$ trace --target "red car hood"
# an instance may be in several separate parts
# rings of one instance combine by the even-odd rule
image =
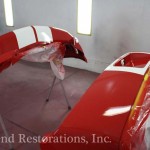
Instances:
[[[85,136],[89,143],[90,144],[81,144],[83,143],[76,144],[74,143],[70,144],[66,144],[42,143],[40,148],[43,150],[67,150],[71,149],[74,150],[78,149],[87,150],[97,150],[101,149],[106,150],[115,150],[119,149],[123,150],[131,150],[131,146],[130,144],[131,140],[134,136],[128,134],[128,130],[135,127],[135,123],[137,119],[139,111],[143,102],[144,98],[139,96],[139,93],[145,95],[145,91],[142,90],[146,88],[147,79],[149,79],[147,72],[149,64],[150,56],[148,53],[149,59],[146,57],[147,61],[143,62],[143,55],[139,53],[138,59],[134,61],[134,65],[143,65],[145,67],[139,68],[133,67],[129,64],[131,60],[125,59],[126,66],[115,67],[116,62],[121,60],[118,60],[112,64],[100,75],[86,92],[78,103],[58,129],[56,132],[48,134],[47,136],[59,136],[65,134],[68,136]],[[94,133],[102,139],[107,138],[107,142],[97,143],[92,143]],[[141,55],[142,60],[141,64],[139,62],[139,55]],[[131,122],[130,117],[135,121]],[[145,73],[147,78],[145,81]],[[126,143],[126,139],[130,140]],[[140,103],[137,103],[137,100],[140,101]],[[137,54],[133,54],[134,57]],[[138,107],[132,107],[136,105]],[[144,120],[146,120],[146,116]],[[127,143],[127,147],[125,146]],[[120,69],[120,71],[117,70]]]
[[[81,99],[79,103],[76,106],[70,113],[56,133],[53,134],[53,136],[57,136],[65,134],[69,136],[85,136],[88,141],[92,141],[93,134],[103,137],[109,136],[111,143],[105,144],[107,143],[101,144],[88,144],[86,149],[94,149],[96,150],[100,148],[104,150],[106,149],[117,150],[119,146],[119,144],[124,127],[130,114],[131,107],[134,103],[134,101],[144,78],[140,75],[136,75],[132,73],[116,72],[110,72],[106,71],[97,78],[97,79],[87,91],[85,95]],[[72,150],[76,150],[77,149],[82,148],[82,144],[76,145],[72,145]],[[54,150],[57,146],[57,150],[61,148],[61,144],[53,144]],[[67,149],[71,145],[66,144]],[[128,111],[121,111],[124,109]],[[83,148],[85,145],[83,143]],[[119,112],[117,110],[121,110]]]

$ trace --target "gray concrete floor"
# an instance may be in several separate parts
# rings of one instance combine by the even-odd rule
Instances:
[[[15,139],[14,148],[17,150],[39,150],[39,143],[33,144],[18,143],[18,134],[25,134],[26,136],[43,135],[48,132],[52,131],[58,128],[61,123],[68,113],[67,107],[63,93],[60,85],[58,81],[55,84],[54,88],[52,92],[51,99],[48,103],[44,102],[48,94],[50,84],[51,84],[54,76],[52,72],[49,68],[49,64],[45,63],[41,64],[22,61],[13,66],[8,68],[0,74],[0,113],[2,114],[5,123],[10,134],[15,134]],[[66,71],[66,76],[63,82],[65,89],[67,93],[67,96],[72,107],[78,102],[80,98],[95,79],[99,74],[87,71],[73,68],[69,67],[65,67]],[[0,141],[0,150],[8,150],[8,145]],[[0,125],[0,137],[5,136]]]

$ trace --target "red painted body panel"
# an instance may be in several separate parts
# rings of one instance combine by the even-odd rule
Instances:
[[[75,150],[79,149],[86,150],[100,150],[98,149],[107,150],[131,150],[135,148],[132,144],[134,135],[129,136],[128,131],[135,127],[135,123],[137,119],[138,115],[135,117],[134,112],[137,114],[137,107],[141,107],[144,101],[145,94],[144,90],[142,90],[140,97],[140,102],[137,103],[136,100],[141,90],[141,85],[143,89],[143,82],[145,86],[149,85],[149,75],[147,76],[148,80],[144,81],[144,77],[148,70],[148,66],[146,71],[143,75],[139,73],[134,73],[134,69],[135,68],[125,68],[133,72],[133,73],[126,71],[106,70],[99,76],[83,96],[79,102],[75,107],[69,114],[61,125],[55,132],[49,133],[45,136],[48,138],[53,137],[68,136],[66,137],[73,136],[71,137],[80,136],[80,137],[84,136],[88,142],[88,144],[82,143],[56,143],[53,141],[48,143],[43,141],[41,144],[41,149],[44,150],[71,150],[69,149]],[[95,134],[103,139],[103,138],[107,137],[108,142],[97,143],[93,143],[93,134]],[[138,54],[132,55],[138,57],[140,61],[140,55],[142,59],[141,64],[145,61],[144,67],[147,62],[148,57],[150,61],[150,54],[146,54],[146,60],[143,60],[144,58],[142,54],[136,55]],[[134,123],[132,123],[129,119],[132,115],[136,118],[132,118]],[[144,140],[141,140],[138,144],[144,143]],[[145,122],[147,118],[145,116],[143,122]],[[124,59],[129,56],[127,55]],[[141,63],[136,63],[139,65]],[[147,117],[149,114],[147,112]],[[115,61],[114,67],[116,63]],[[120,59],[116,60],[119,61]],[[135,106],[135,108],[132,107]]]
[[[150,59],[150,56],[149,55],[145,53],[141,53],[140,55],[137,53],[131,54],[133,53],[130,54],[126,57],[124,58],[125,64],[125,66],[132,67],[136,66],[137,67],[141,67],[141,68],[145,66]],[[115,63],[115,66],[121,66],[121,60],[119,60],[119,61]]]
[[[32,30],[33,30],[36,41],[23,47],[19,49],[18,42],[17,38],[14,32],[10,32],[0,36],[0,72],[6,68],[10,65],[15,63],[21,59],[25,54],[26,56],[27,51],[29,51],[33,48],[37,47],[41,47],[55,42],[62,42],[62,43],[66,48],[65,52],[64,57],[72,57],[81,59],[85,61],[87,61],[85,57],[82,49],[79,43],[76,42],[74,37],[66,31],[60,29],[50,28],[49,29],[52,34],[53,42],[50,42],[50,43],[38,41],[37,32],[34,26],[32,26]],[[27,39],[21,39],[23,41]],[[62,53],[64,53],[63,51]]]
[[[65,41],[72,42],[72,44],[74,40],[72,35],[65,31],[57,28],[50,27],[53,37],[54,41],[59,42],[67,42]]]
[[[65,43],[66,47],[65,58],[71,57],[78,58],[84,61],[88,61],[87,60],[84,55],[83,51],[80,45],[73,36],[69,33],[63,30],[56,28],[51,27],[51,29],[50,27],[53,37],[54,41],[59,42]],[[76,49],[78,50],[78,54],[74,52],[75,50]]]
[[[15,34],[13,32],[9,32],[9,34],[7,33],[1,36],[0,37],[0,54],[4,54],[4,53],[9,51],[12,50],[17,50],[18,49],[18,45],[16,41],[17,41]]]
[[[1,36],[0,37],[0,72],[5,68],[9,67],[11,64],[13,58],[15,54],[18,49],[18,45],[16,41],[17,41],[15,34],[12,32],[8,33],[10,34],[5,34]]]

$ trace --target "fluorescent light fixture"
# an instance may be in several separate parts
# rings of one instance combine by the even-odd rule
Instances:
[[[92,18],[92,0],[78,0],[78,8],[77,23],[77,32],[81,34],[91,35],[91,26],[92,22],[91,24]]]
[[[6,25],[9,26],[13,26],[14,25],[13,18],[12,4],[12,0],[4,0],[5,16],[6,20]]]

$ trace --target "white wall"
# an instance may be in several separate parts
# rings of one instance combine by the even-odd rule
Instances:
[[[76,33],[77,9],[77,0],[13,0],[14,20],[15,24],[14,28],[5,26],[5,20],[3,4],[3,0],[0,0],[0,35],[13,29],[14,29],[30,25],[45,25],[59,27],[67,30],[79,39],[80,42],[89,61],[88,65],[79,60],[67,59],[64,61],[66,65],[85,69],[97,72],[101,72],[104,68],[116,58],[121,55],[129,51],[150,51],[150,0],[93,0],[93,13],[92,32],[92,36],[88,36],[80,35]]]

